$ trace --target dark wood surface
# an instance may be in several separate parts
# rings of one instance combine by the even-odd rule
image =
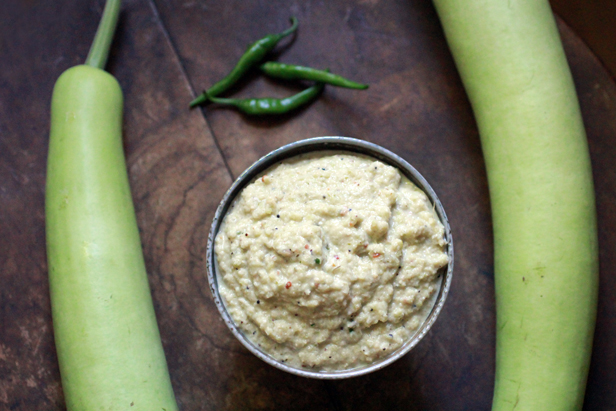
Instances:
[[[616,3],[612,0],[595,0],[591,1],[579,0],[549,0],[554,10],[575,32],[590,48],[611,74],[613,78],[616,78],[616,49],[613,45],[616,37]]]
[[[125,94],[124,136],[127,161],[155,306],[175,392],[182,410],[489,410],[492,399],[494,362],[494,304],[492,241],[487,183],[476,126],[433,7],[428,0],[268,1],[125,0],[108,70],[119,80]],[[235,177],[259,157],[288,142],[324,134],[363,138],[395,151],[416,167],[431,183],[444,205],[452,226],[456,250],[456,264],[451,294],[435,326],[423,341],[403,359],[372,375],[329,383],[284,374],[254,357],[236,341],[219,317],[206,284],[204,253],[210,222],[218,202]],[[63,70],[84,60],[102,11],[103,0],[50,2],[9,0],[0,6],[0,264],[0,410],[64,410],[59,372],[55,353],[48,292],[44,224],[44,190],[51,90]],[[588,134],[596,186],[600,241],[601,286],[595,343],[585,405],[585,410],[616,410],[616,277],[616,164],[616,84],[586,46],[567,26],[559,25],[577,87]],[[286,28],[290,15],[298,16],[301,26],[295,39],[283,42],[276,56],[280,61],[322,67],[372,85],[364,92],[328,88],[318,101],[290,116],[256,120],[226,109],[187,110],[187,103],[197,94],[227,73],[250,41]],[[282,96],[296,92],[298,86],[276,83],[253,74],[232,92],[238,96]]]

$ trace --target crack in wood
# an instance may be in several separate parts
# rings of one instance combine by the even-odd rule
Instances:
[[[157,24],[159,25],[176,61],[192,97],[196,97],[196,93],[195,88],[192,84],[185,68],[179,56],[177,48],[173,42],[165,25],[164,24],[154,0],[147,0],[155,16]],[[207,119],[202,108],[201,110],[201,114],[206,126],[209,130],[216,148],[220,155],[224,165],[228,173],[232,180],[236,180],[233,174],[222,149],[222,148],[214,131]],[[188,101],[186,105],[188,108]]]

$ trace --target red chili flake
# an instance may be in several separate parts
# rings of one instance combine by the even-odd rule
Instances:
[[[263,183],[264,181],[264,177],[263,175],[261,179],[262,181]]]
[[[339,259],[339,256],[337,255],[334,256],[335,259]]]
[[[309,249],[309,245],[305,245],[305,249]]]
[[[381,256],[383,254],[379,253],[374,253],[373,256],[373,258],[377,258]]]
[[[292,286],[292,284],[290,281],[286,283],[285,288],[288,289]]]

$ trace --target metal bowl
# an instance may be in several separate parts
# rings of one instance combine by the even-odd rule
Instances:
[[[432,188],[416,169],[399,156],[375,144],[353,138],[341,137],[316,137],[292,143],[273,151],[260,159],[240,175],[225,194],[214,216],[207,243],[207,263],[208,279],[213,298],[226,324],[238,340],[252,353],[267,363],[281,370],[300,376],[319,379],[342,379],[364,375],[382,368],[401,358],[417,345],[433,325],[443,306],[451,284],[454,259],[451,229],[441,203]],[[367,155],[397,168],[418,187],[426,193],[444,227],[447,244],[446,249],[449,259],[448,265],[442,268],[440,288],[431,311],[425,320],[412,337],[397,350],[373,363],[362,367],[339,371],[309,371],[292,367],[280,362],[261,350],[246,337],[234,322],[227,310],[218,290],[217,260],[214,250],[214,240],[220,228],[226,213],[238,194],[261,173],[280,161],[302,154],[316,151],[346,151]]]

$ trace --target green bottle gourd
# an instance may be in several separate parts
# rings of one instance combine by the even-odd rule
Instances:
[[[434,0],[449,45],[473,109],[479,130],[488,178],[494,231],[496,314],[496,370],[493,410],[530,410],[545,411],[578,410],[582,408],[591,354],[597,306],[598,280],[598,243],[594,192],[589,151],[575,88],[548,0]]]
[[[53,91],[45,205],[48,265],[54,334],[66,405],[69,411],[112,410],[174,411],[178,409],[172,388],[152,302],[128,179],[122,144],[123,97],[121,89],[115,78],[103,70],[115,28],[120,6],[120,0],[108,0],[106,7],[86,64],[70,68],[59,77]]]

